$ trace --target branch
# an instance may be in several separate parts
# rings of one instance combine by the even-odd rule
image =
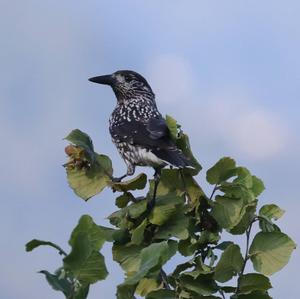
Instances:
[[[244,273],[247,262],[249,258],[249,250],[250,236],[253,223],[257,220],[257,217],[255,217],[251,222],[246,232],[246,248],[245,252],[244,261],[242,268],[238,276],[238,282],[235,295],[236,293],[237,295],[240,289],[240,279],[241,277]]]
[[[171,288],[169,284],[167,279],[167,275],[165,271],[164,272],[163,268],[161,268],[160,273],[164,287],[169,290],[171,290]]]
[[[217,189],[217,185],[219,184],[215,184],[214,188],[210,197],[209,200],[212,200],[213,196]]]

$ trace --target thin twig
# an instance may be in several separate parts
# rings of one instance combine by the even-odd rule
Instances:
[[[247,262],[249,258],[249,250],[250,236],[253,223],[257,220],[256,216],[251,222],[249,226],[246,231],[246,247],[245,251],[244,260],[241,271],[240,272],[238,276],[238,281],[236,291],[236,293],[237,295],[240,289],[240,279],[244,273]]]
[[[217,189],[218,184],[215,184],[214,188],[209,199],[210,200],[212,200],[213,196]]]
[[[171,288],[169,284],[167,279],[167,275],[165,271],[164,272],[163,268],[161,268],[160,272],[163,284],[166,289],[170,290]]]
[[[187,201],[188,203],[192,203],[191,197],[190,196],[187,190],[186,184],[183,171],[181,168],[179,171],[182,179],[183,187],[186,198],[187,196]]]
[[[226,299],[224,294],[223,290],[219,290],[219,292],[223,299]]]

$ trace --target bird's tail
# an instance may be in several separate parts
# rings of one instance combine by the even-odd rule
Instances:
[[[181,150],[175,147],[174,148],[166,149],[159,149],[155,151],[152,152],[161,159],[165,161],[169,164],[176,167],[181,168],[194,168],[191,161],[185,156]]]

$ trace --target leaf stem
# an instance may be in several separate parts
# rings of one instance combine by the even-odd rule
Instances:
[[[214,188],[209,199],[210,200],[212,200],[213,196],[217,189],[218,184],[215,184]]]
[[[240,289],[240,279],[244,273],[247,262],[249,258],[249,252],[250,236],[253,223],[257,220],[256,216],[251,222],[249,226],[246,231],[246,246],[244,260],[242,268],[238,276],[238,281],[236,290],[235,294],[239,294],[238,293]]]
[[[223,299],[226,299],[224,294],[223,290],[220,289],[219,292]]]
[[[183,169],[181,169],[179,170],[180,174],[181,178],[182,178],[182,182],[185,195],[187,199],[188,204],[191,204],[192,202],[191,198],[187,190],[186,183],[184,176],[184,174]]]
[[[163,268],[161,268],[160,273],[164,287],[169,290],[172,288],[170,286],[167,279],[167,275],[165,271],[164,272]]]

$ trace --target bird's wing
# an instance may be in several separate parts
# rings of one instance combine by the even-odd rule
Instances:
[[[128,142],[135,145],[138,145],[152,148],[153,147],[168,148],[176,146],[171,140],[169,136],[169,130],[165,121],[162,117],[158,118],[152,118],[146,122],[129,121],[125,121],[118,125],[111,128],[111,133],[113,137],[118,139],[121,141]]]
[[[133,145],[141,146],[147,148],[158,157],[174,166],[182,168],[183,167],[191,166],[191,162],[184,155],[180,149],[179,150],[172,140],[165,120],[161,117],[159,118],[152,118],[145,123],[141,122],[133,121],[125,121],[118,125],[111,128],[111,133],[113,137],[117,139],[121,142],[128,142]]]

